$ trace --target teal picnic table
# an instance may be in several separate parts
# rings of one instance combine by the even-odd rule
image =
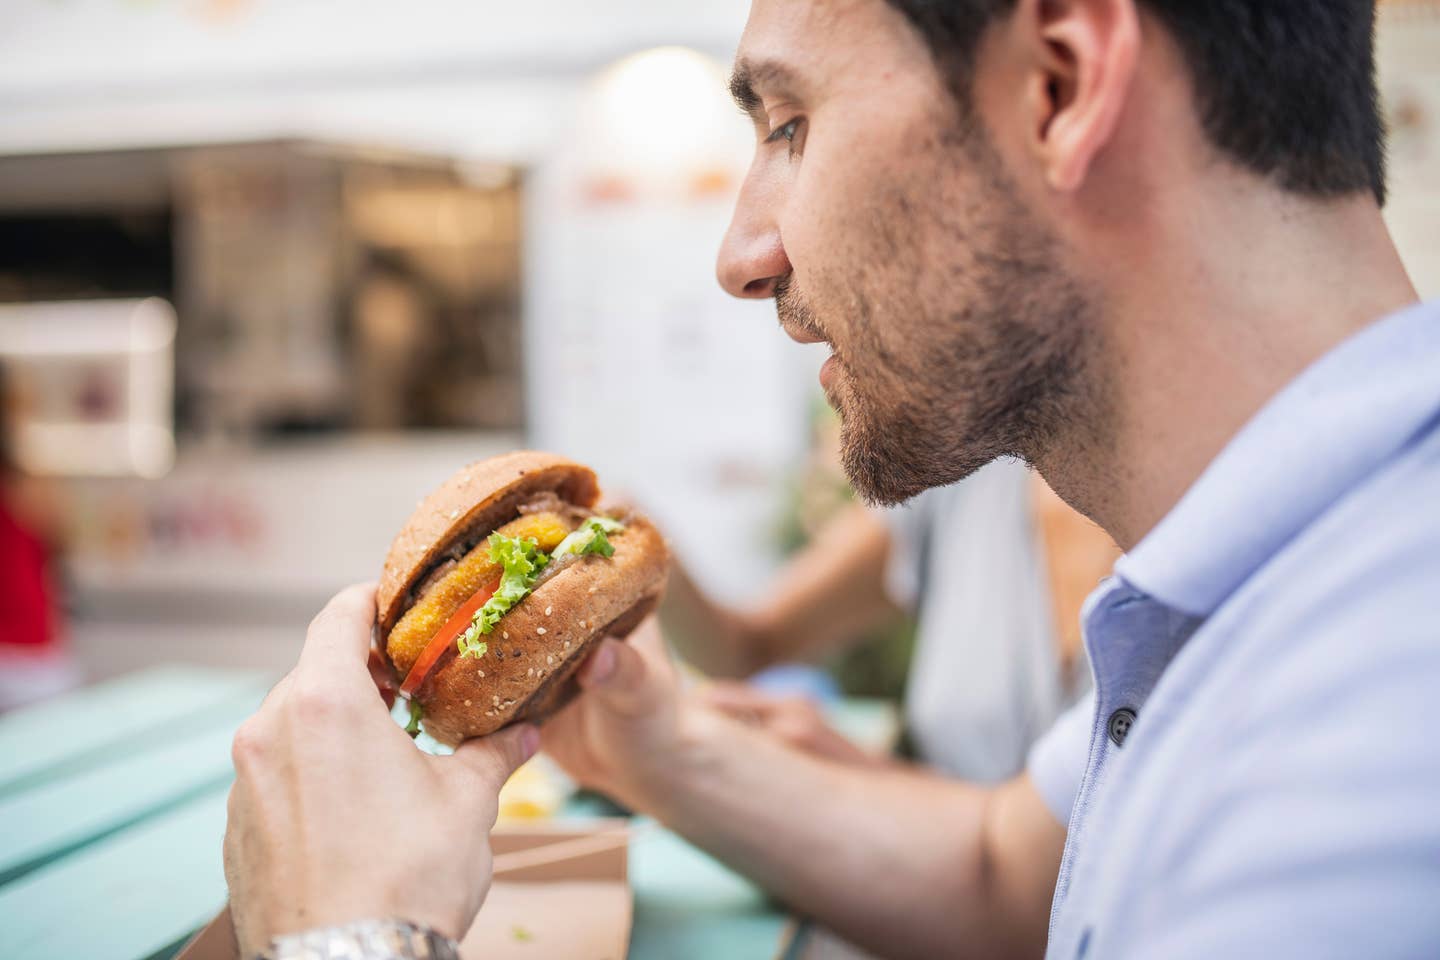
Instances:
[[[254,673],[178,666],[144,670],[0,718],[0,959],[15,960],[168,960],[217,910],[225,900],[221,848],[231,770],[229,744],[235,728],[256,708],[272,679]],[[797,925],[753,885],[671,833],[659,829],[638,832],[631,841],[629,873],[635,901],[630,960],[781,958],[795,947]],[[839,721],[859,730],[882,723],[883,706],[856,703],[837,711]]]

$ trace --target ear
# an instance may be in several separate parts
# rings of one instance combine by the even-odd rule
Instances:
[[[1140,39],[1138,16],[1133,0],[1019,0],[1013,23],[1026,50],[1025,108],[1030,119],[1029,144],[1052,190],[1072,192],[1084,182],[1093,160],[1114,134],[1136,72]]]

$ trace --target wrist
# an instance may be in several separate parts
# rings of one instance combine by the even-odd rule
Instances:
[[[355,960],[460,960],[457,942],[431,927],[397,919],[359,921],[274,937],[263,952],[256,956],[256,960],[312,960],[319,957],[343,957]]]
[[[667,749],[650,753],[651,762],[638,769],[631,785],[631,796],[617,798],[632,809],[648,814],[665,823],[673,823],[677,816],[693,805],[693,798],[704,795],[722,762],[724,745],[734,739],[726,735],[732,723],[729,719],[689,698],[682,698],[677,705],[674,727]]]

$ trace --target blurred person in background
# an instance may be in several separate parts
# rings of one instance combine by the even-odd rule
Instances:
[[[64,646],[63,613],[58,587],[57,562],[63,527],[63,511],[53,485],[25,473],[17,461],[15,439],[20,403],[18,386],[12,382],[5,365],[0,363],[0,710],[15,708],[62,692],[78,684],[79,673]]]
[[[1085,597],[1110,570],[1119,552],[1106,534],[1059,499],[1024,463],[1005,457],[957,484],[924,492],[904,507],[882,511],[854,503],[842,507],[774,578],[775,588],[751,608],[730,608],[714,602],[678,564],[660,614],[666,633],[688,660],[714,678],[744,678],[781,663],[819,659],[869,637],[872,631],[907,612],[915,617],[915,643],[903,698],[906,730],[919,760],[946,774],[980,782],[998,782],[1020,773],[1030,746],[1089,686],[1080,639],[1080,607]],[[767,728],[797,746],[835,758],[864,762],[873,758],[827,727],[820,711],[804,696],[779,696],[761,687],[721,681],[700,687],[696,696],[742,720]]]

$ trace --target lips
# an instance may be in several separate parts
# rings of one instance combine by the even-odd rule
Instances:
[[[808,328],[793,326],[782,321],[781,326],[785,333],[794,341],[801,344],[823,343],[828,342],[827,338]]]

